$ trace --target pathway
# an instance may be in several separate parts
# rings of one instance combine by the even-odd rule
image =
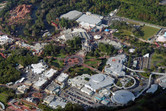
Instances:
[[[0,106],[1,106],[4,111],[5,109],[5,105],[1,102],[0,101]]]
[[[152,75],[155,75],[166,76],[166,73],[161,73],[155,72],[151,72],[151,74],[150,74],[147,87],[146,87],[135,97],[137,98],[141,95],[143,95],[141,94],[145,92],[143,91],[145,91],[150,87],[152,78]],[[126,67],[127,69],[133,72],[145,72],[147,71],[138,70],[134,70],[130,68]]]
[[[93,71],[99,73],[103,73],[97,69],[87,65],[88,64],[83,64],[83,67],[85,67]]]

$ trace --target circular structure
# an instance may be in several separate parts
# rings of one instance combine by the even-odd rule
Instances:
[[[101,39],[101,36],[99,35],[95,35],[94,37],[96,40]]]
[[[98,83],[104,81],[105,78],[103,74],[95,74],[97,75],[93,75],[91,78],[93,82]]]
[[[134,94],[127,90],[119,90],[115,92],[114,92],[112,97],[111,98],[111,99],[113,103],[122,104],[126,104],[130,101],[133,101],[135,98]]]
[[[114,83],[115,87],[116,87],[120,89],[128,89],[132,88],[136,85],[136,81],[134,77],[127,75],[119,77],[118,78],[118,79],[116,83],[115,85]]]

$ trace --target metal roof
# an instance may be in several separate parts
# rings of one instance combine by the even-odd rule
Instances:
[[[135,98],[134,94],[127,90],[119,90],[115,92],[114,92],[112,97],[111,98],[112,102],[122,104],[126,104],[130,101],[135,99]]]
[[[77,18],[77,22],[81,23],[81,22],[90,24],[94,25],[98,25],[101,21],[102,20],[98,17],[97,17],[90,15],[83,14],[78,20]]]
[[[78,18],[82,15],[82,12],[76,11],[78,10],[74,10],[72,11],[71,11],[67,13],[60,16],[60,18],[66,18],[64,19],[74,20]]]
[[[114,82],[114,78],[111,78],[110,76],[103,74],[96,74],[92,76],[91,76],[89,81],[86,85],[85,83],[85,87],[87,87],[94,91],[98,90],[98,89],[106,87],[113,84]]]

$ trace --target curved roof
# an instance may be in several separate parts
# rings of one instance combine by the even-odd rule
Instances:
[[[93,82],[98,83],[104,81],[105,78],[103,74],[95,74],[97,75],[93,75],[91,78]]]
[[[95,91],[104,87],[106,87],[112,85],[114,82],[114,78],[111,77],[107,75],[103,74],[96,74],[92,76],[91,76],[89,81],[88,81],[86,85],[85,83],[85,87],[87,87],[92,90]]]
[[[115,92],[114,92],[112,97],[112,101],[120,104],[126,104],[130,101],[134,99],[135,99],[135,98],[134,94],[127,90],[119,90]]]

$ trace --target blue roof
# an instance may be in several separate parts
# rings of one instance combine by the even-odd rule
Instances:
[[[105,29],[106,32],[110,31],[108,30],[110,29]]]
[[[166,31],[164,35],[166,38]]]

